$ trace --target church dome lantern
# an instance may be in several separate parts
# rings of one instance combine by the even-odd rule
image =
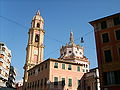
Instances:
[[[32,20],[39,20],[44,22],[44,18],[43,20],[42,16],[40,16],[40,12],[39,9],[36,13],[36,14],[33,18]]]
[[[32,22],[31,24],[32,28],[36,28],[43,29],[44,24],[44,20],[40,14],[40,13],[39,9],[36,13],[37,14],[33,17]]]

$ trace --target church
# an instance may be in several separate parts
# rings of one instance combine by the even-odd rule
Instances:
[[[44,27],[44,20],[40,14],[40,13],[41,12],[37,11],[36,15],[33,17],[29,31],[29,35],[28,44],[26,50],[26,61],[24,67],[24,75],[23,90],[77,90],[80,83],[80,80],[84,74],[84,73],[89,72],[89,65],[90,63],[84,54],[84,47],[74,43],[74,37],[73,32],[70,32],[70,37],[68,43],[60,48],[60,57],[56,59],[54,58],[49,58],[46,60],[45,61],[43,57],[44,55],[44,36],[45,32]]]

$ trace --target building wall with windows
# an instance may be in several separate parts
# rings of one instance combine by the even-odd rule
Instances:
[[[78,81],[80,80],[84,73],[83,70],[83,64],[71,62],[62,60],[51,60],[50,65],[51,69],[49,70],[51,71],[50,74],[50,81],[54,83],[53,84],[51,84],[51,88],[54,90],[68,90],[66,89],[71,90],[77,90],[78,85],[79,85]],[[55,67],[55,63],[58,63],[58,67]],[[65,65],[65,68],[63,68],[63,65]],[[57,83],[54,82],[59,82]],[[56,80],[57,77],[57,81]]]
[[[11,66],[10,67],[9,75],[8,80],[6,84],[8,86],[6,87],[15,88],[16,86],[15,80],[16,76],[16,72],[15,67]]]
[[[40,14],[39,10],[33,18],[31,27],[29,31],[29,38],[27,47],[26,51],[27,50],[26,60],[24,68],[24,73],[23,90],[68,90],[66,89],[73,90],[77,90],[78,84],[78,82],[85,72],[89,72],[89,64],[90,64],[88,60],[89,59],[84,56],[84,48],[81,46],[74,43],[74,41],[73,32],[70,32],[70,41],[66,45],[61,47],[60,52],[60,57],[57,59],[52,59],[44,60],[43,58],[44,52],[43,54],[44,48],[44,36],[45,30],[43,29],[44,23],[44,21]]]
[[[120,13],[119,13],[106,17],[90,22],[90,23],[94,28],[96,43],[97,50],[98,64],[100,73],[100,77],[101,85],[102,90],[114,90],[112,89],[116,90],[120,89]]]
[[[6,83],[8,79],[9,75],[10,66],[11,60],[11,52],[4,43],[0,42],[0,87],[6,87]]]
[[[78,88],[78,90],[100,90],[100,83],[99,76],[99,72],[98,68],[92,68],[94,69],[90,69],[90,72],[85,73],[80,82],[80,84]]]
[[[77,89],[79,85],[80,80],[84,74],[83,69],[82,71],[83,67],[83,64],[81,64],[73,62],[66,61],[58,59],[54,59],[50,58],[51,59],[46,60],[38,65],[37,65],[28,71],[28,80],[26,88],[26,90],[68,90],[66,89],[71,90],[77,90]],[[49,83],[47,82],[50,81]]]

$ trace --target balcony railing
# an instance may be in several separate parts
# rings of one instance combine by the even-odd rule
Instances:
[[[0,61],[2,61],[6,66],[10,66],[10,64],[9,64],[4,60],[1,58],[0,57]]]

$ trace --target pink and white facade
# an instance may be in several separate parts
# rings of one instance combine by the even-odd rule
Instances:
[[[74,42],[73,32],[70,32],[70,39],[69,43],[64,46],[61,47],[60,52],[60,57],[57,59],[50,58],[46,60],[43,60],[43,51],[44,47],[43,44],[44,32],[45,32],[43,29],[44,21],[39,12],[37,12],[36,17],[35,15],[32,21],[32,27],[29,32],[29,37],[27,49],[27,55],[25,67],[24,83],[23,90],[77,90],[78,86],[79,86],[80,80],[84,74],[85,73],[89,71],[89,63],[88,59],[84,56],[84,48],[79,45],[76,45]],[[39,32],[37,35],[36,32]]]

